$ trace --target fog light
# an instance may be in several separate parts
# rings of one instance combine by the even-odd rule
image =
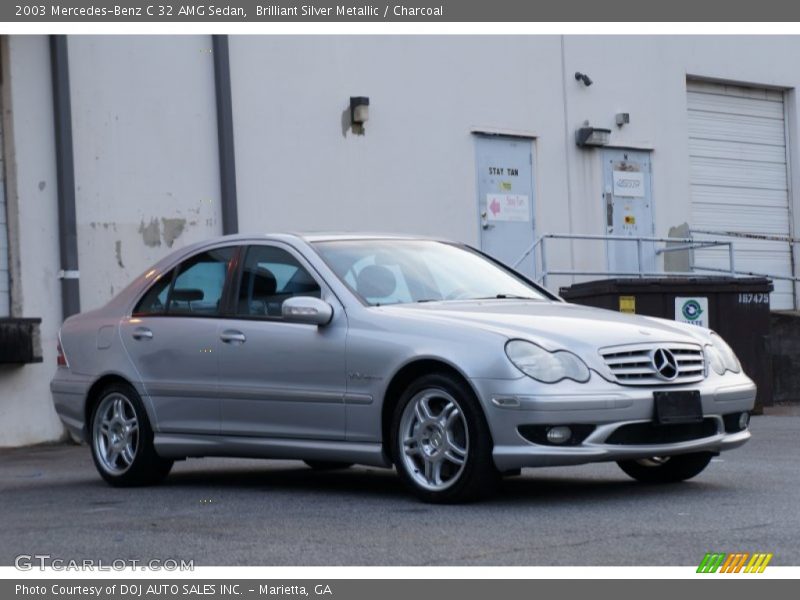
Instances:
[[[750,416],[748,412],[743,412],[739,417],[739,422],[738,422],[740,430],[746,430],[749,424]]]
[[[572,435],[572,432],[570,428],[566,426],[556,426],[548,429],[546,435],[547,441],[553,444],[562,444],[568,442]]]

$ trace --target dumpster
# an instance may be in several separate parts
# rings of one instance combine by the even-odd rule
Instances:
[[[768,345],[770,322],[769,294],[774,287],[768,278],[708,277],[685,277],[681,278],[618,278],[592,281],[561,288],[560,295],[569,302],[611,310],[681,321],[709,327],[723,337],[736,353],[745,371],[758,387],[755,412],[762,412],[763,406],[772,404],[772,368]]]

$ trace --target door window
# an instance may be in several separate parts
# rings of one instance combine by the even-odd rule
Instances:
[[[166,312],[167,300],[169,291],[174,274],[173,270],[157,279],[141,299],[132,313],[135,315],[148,314],[162,314]]]
[[[234,247],[227,247],[207,251],[189,258],[178,267],[176,276],[169,274],[162,277],[148,290],[134,310],[134,314],[206,315],[215,315],[219,313],[229,263],[234,253]]]
[[[237,315],[253,317],[280,318],[282,314],[282,305],[285,300],[294,296],[311,296],[319,298],[321,294],[320,286],[295,257],[283,249],[273,246],[262,245],[249,247],[243,266],[241,280],[237,297]]]

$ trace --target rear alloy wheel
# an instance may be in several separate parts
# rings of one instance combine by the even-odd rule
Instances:
[[[337,470],[342,470],[351,467],[355,463],[329,461],[313,460],[304,460],[303,462],[308,466],[314,470],[320,471]]]
[[[413,383],[401,397],[394,414],[391,444],[394,462],[403,480],[422,499],[429,502],[461,502],[476,499],[493,491],[499,475],[492,461],[492,442],[485,419],[477,400],[467,385],[453,377],[435,374],[422,377]]]
[[[698,453],[623,461],[617,463],[623,471],[631,477],[639,481],[647,483],[671,483],[686,480],[694,477],[703,471],[709,464],[714,454],[706,452]]]
[[[116,486],[131,486],[155,483],[163,479],[170,471],[173,461],[161,458],[157,454],[153,445],[153,433],[141,400],[136,390],[126,384],[117,383],[107,386],[102,392],[101,397],[92,414],[91,427],[91,447],[94,463],[101,476],[109,483]]]

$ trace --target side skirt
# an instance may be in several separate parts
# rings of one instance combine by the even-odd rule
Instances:
[[[185,434],[170,433],[156,433],[154,437],[154,445],[158,454],[165,458],[199,457],[206,456],[252,458],[261,458],[347,462],[379,467],[390,468],[391,464],[384,454],[380,443],[361,443],[341,441],[306,440],[236,436]]]

